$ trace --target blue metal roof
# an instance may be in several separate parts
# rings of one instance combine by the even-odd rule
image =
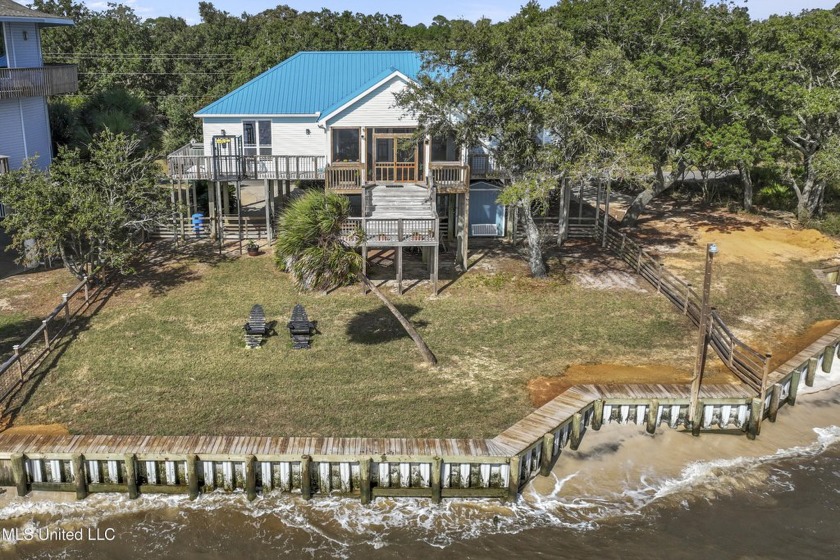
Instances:
[[[297,115],[328,114],[397,70],[411,79],[416,79],[423,63],[420,53],[409,51],[341,51],[319,52],[304,51],[298,53],[197,112],[196,116],[204,117],[223,115]]]

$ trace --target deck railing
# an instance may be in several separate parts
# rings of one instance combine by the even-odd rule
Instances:
[[[326,156],[308,155],[264,155],[218,156],[205,155],[203,144],[189,144],[171,153],[167,158],[169,177],[178,180],[226,180],[269,179],[292,180],[312,180],[325,179]]]
[[[436,162],[432,161],[429,166],[432,180],[439,192],[447,192],[464,191],[468,190],[471,174],[470,167],[459,162]]]
[[[351,245],[363,243],[369,246],[391,246],[404,245],[408,246],[427,245],[436,245],[438,238],[438,224],[435,218],[400,218],[388,219],[376,218],[356,217],[347,219],[342,225],[342,237]]]
[[[469,154],[468,161],[472,178],[492,178],[498,175],[500,170],[493,156],[489,154]]]
[[[595,224],[595,237],[601,240],[602,244],[616,254],[631,266],[657,290],[669,300],[696,325],[700,323],[702,308],[701,296],[687,283],[666,269],[660,261],[651,255],[638,243],[607,225],[606,229],[599,219]],[[754,390],[763,398],[766,391],[770,354],[761,354],[737,338],[725,324],[716,311],[711,309],[709,325],[709,343],[727,367],[744,383]]]
[[[43,67],[23,68],[0,68],[0,99],[16,99],[26,97],[46,96],[76,92],[78,88],[78,73],[76,65],[48,65]]]
[[[364,165],[359,162],[338,162],[327,165],[325,176],[326,189],[338,191],[345,190],[356,190],[361,189],[363,182]]]

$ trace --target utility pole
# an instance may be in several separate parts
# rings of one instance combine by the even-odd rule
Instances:
[[[704,280],[699,322],[695,368],[692,380],[690,402],[687,421],[694,435],[699,435],[699,431],[703,420],[698,421],[698,404],[702,378],[705,366],[708,343],[708,325],[710,312],[709,300],[713,260],[718,251],[717,245],[713,243],[707,244]]]

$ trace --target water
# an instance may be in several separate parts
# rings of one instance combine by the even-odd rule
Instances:
[[[151,496],[133,500],[95,495],[81,502],[13,501],[0,508],[0,528],[84,530],[84,536],[114,537],[113,541],[0,542],[0,558],[176,558],[193,559],[250,558],[469,558],[506,559],[528,555],[550,558],[665,558],[833,558],[840,553],[840,388],[824,389],[832,380],[824,379],[819,392],[800,396],[797,407],[781,409],[778,423],[764,423],[761,436],[752,443],[741,435],[692,435],[664,428],[649,437],[642,426],[607,425],[598,432],[589,431],[577,453],[565,449],[550,478],[538,478],[516,506],[486,501],[447,501],[437,507],[425,500],[378,500],[366,507],[353,500],[314,500],[308,503],[289,496],[261,497],[249,504],[242,495],[209,495],[192,502],[180,497]]]

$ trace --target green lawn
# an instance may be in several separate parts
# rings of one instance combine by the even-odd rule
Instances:
[[[539,283],[525,277],[525,265],[497,274],[476,267],[434,298],[424,284],[393,300],[415,324],[440,361],[440,368],[426,368],[410,339],[373,295],[363,296],[356,286],[324,295],[298,293],[285,274],[278,272],[269,256],[204,262],[185,257],[137,286],[123,286],[49,370],[21,410],[15,424],[65,423],[73,433],[221,434],[327,436],[491,437],[532,410],[525,383],[538,375],[560,375],[570,363],[657,363],[691,368],[693,329],[660,295],[628,290],[589,290],[557,279]],[[257,351],[244,349],[241,327],[253,303],[262,303],[270,319],[278,320],[278,334]],[[321,331],[310,351],[293,351],[284,327],[294,303],[303,303]]]

